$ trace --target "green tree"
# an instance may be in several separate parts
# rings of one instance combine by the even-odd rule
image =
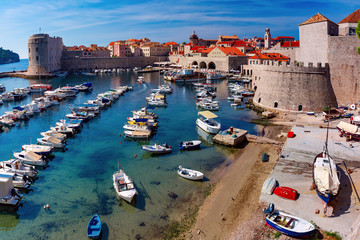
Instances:
[[[359,39],[360,37],[360,20],[359,20],[356,28],[355,31]],[[360,47],[359,48],[358,46],[357,51],[360,55]]]

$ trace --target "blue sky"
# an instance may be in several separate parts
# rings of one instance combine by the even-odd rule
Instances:
[[[104,46],[113,41],[134,38],[146,37],[153,41],[164,42],[171,41],[180,42],[189,41],[189,36],[194,29],[199,37],[207,39],[216,39],[218,35],[237,35],[241,38],[246,37],[263,36],[266,27],[270,28],[272,37],[290,35],[298,39],[298,24],[306,20],[319,12],[334,22],[338,22],[360,7],[360,3],[355,0],[302,0],[298,1],[276,0],[269,1],[263,0],[249,0],[245,1],[225,0],[215,0],[177,1],[169,0],[165,1],[155,0],[141,1],[103,0],[1,0],[0,21],[0,46],[6,49],[10,49],[20,54],[20,58],[27,58],[27,43],[28,37],[35,33],[39,33],[40,26],[41,32],[47,33],[51,36],[59,36],[63,38],[63,42],[66,46],[79,45],[83,44],[87,46],[93,43]]]

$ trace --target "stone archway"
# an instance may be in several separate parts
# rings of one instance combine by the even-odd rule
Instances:
[[[198,62],[197,61],[193,61],[191,65],[192,66],[196,66],[197,69],[198,67]]]
[[[199,67],[201,69],[207,69],[207,66],[205,62],[203,61],[204,62],[200,62]]]
[[[216,66],[214,62],[210,62],[208,65],[208,69],[216,69]]]

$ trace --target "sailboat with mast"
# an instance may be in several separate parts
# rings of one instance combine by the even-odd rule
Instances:
[[[315,189],[318,195],[325,203],[324,212],[326,212],[326,208],[329,203],[336,198],[339,192],[340,182],[338,174],[337,175],[336,165],[333,159],[329,154],[328,149],[328,141],[329,123],[328,123],[326,139],[323,151],[316,156],[313,163],[313,180],[315,185]]]

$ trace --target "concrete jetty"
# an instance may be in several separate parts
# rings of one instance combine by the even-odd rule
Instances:
[[[247,140],[246,137],[247,132],[248,131],[240,129],[231,127],[230,128],[224,131],[219,132],[218,134],[214,136],[213,141],[214,142],[223,145],[227,146],[231,146],[235,147],[240,145],[243,142]]]
[[[360,219],[360,171],[356,170],[360,167],[360,142],[346,142],[346,138],[341,138],[336,130],[330,129],[329,134],[328,149],[330,154],[336,162],[341,182],[339,194],[335,200],[329,206],[327,217],[323,217],[323,203],[317,195],[315,190],[311,190],[313,180],[312,175],[312,166],[315,156],[322,151],[326,137],[326,128],[313,127],[309,126],[295,126],[292,130],[295,134],[295,138],[288,138],[273,170],[269,177],[273,177],[278,180],[279,186],[289,187],[297,190],[300,195],[296,201],[288,200],[275,195],[260,194],[260,201],[267,204],[274,203],[276,208],[316,223],[322,229],[328,231],[337,231],[345,239],[359,239],[350,237],[358,235],[360,230],[359,223],[356,219]],[[320,210],[320,214],[316,214],[316,210]]]

